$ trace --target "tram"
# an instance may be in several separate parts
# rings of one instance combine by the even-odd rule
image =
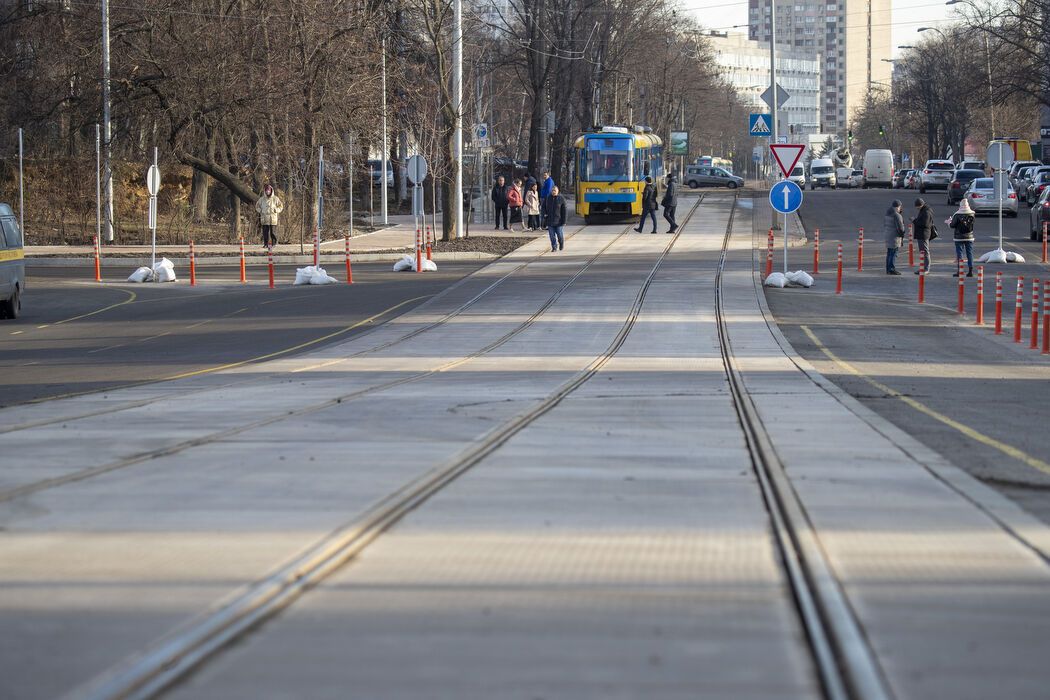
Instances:
[[[599,216],[626,218],[640,217],[642,193],[647,175],[652,177],[658,188],[664,172],[661,139],[645,127],[604,126],[601,130],[580,135],[574,142],[575,160],[575,190],[576,212],[589,223]]]

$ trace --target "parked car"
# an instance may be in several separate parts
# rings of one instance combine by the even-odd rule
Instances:
[[[947,203],[952,206],[962,200],[971,182],[975,179],[985,176],[984,170],[976,169],[960,169],[955,171],[952,180],[949,184],[947,192]]]
[[[1028,193],[1033,183],[1042,172],[1050,172],[1050,166],[1041,166],[1036,166],[1030,167],[1022,171],[1023,175],[1020,179],[1018,185],[1015,190],[1019,192],[1019,196],[1023,201],[1030,202],[1035,200],[1028,200]]]
[[[936,188],[940,188],[947,189],[951,180],[952,174],[955,170],[955,164],[950,160],[932,159],[927,161],[925,165],[919,173],[919,191],[924,194],[927,189]]]
[[[1043,230],[1044,226],[1050,224],[1050,188],[1046,188],[1043,192],[1039,199],[1032,204],[1029,215],[1029,231],[1031,240],[1041,240]]]
[[[744,180],[719,167],[713,167],[692,165],[687,167],[684,180],[686,185],[694,189],[701,187],[727,187],[731,189],[744,186]]]
[[[1021,201],[1025,201],[1022,190],[1026,189],[1025,180],[1032,169],[1038,167],[1029,165],[1019,169],[1014,177],[1010,179],[1011,186],[1018,192]]]
[[[906,183],[908,179],[915,170],[910,169],[903,169],[897,171],[894,176],[893,185],[893,189],[902,189],[906,187]]]
[[[382,184],[381,176],[382,162],[380,159],[368,160],[369,172],[373,186],[378,186]],[[394,181],[393,167],[392,162],[388,159],[386,178],[388,187],[393,187]]]
[[[997,213],[1000,209],[1000,200],[995,197],[992,178],[977,178],[971,182],[970,186],[964,195],[975,213]],[[1011,217],[1016,217],[1018,213],[1017,195],[1013,189],[1008,187],[1007,191],[1002,199],[1002,212]]]
[[[1025,195],[1026,202],[1034,203],[1038,201],[1042,193],[1050,183],[1050,169],[1045,169],[1036,174],[1029,185]]]
[[[811,160],[810,167],[810,179],[809,181],[810,189],[815,189],[818,187],[829,187],[833,189],[837,188],[837,179],[835,173],[834,162],[828,158],[820,158]]]
[[[889,149],[869,149],[865,152],[862,175],[864,180],[863,187],[892,187],[894,172],[894,155]]]
[[[966,159],[959,163],[957,170],[978,170],[987,175],[987,167],[984,160]]]
[[[848,181],[851,188],[867,188],[867,180],[864,170],[856,169],[851,171]]]
[[[850,179],[854,171],[850,168],[837,167],[835,171],[837,183],[841,186],[848,187],[852,187]]]
[[[23,242],[17,219],[12,209],[8,204],[0,203],[0,318],[17,319],[21,309],[21,299],[25,289],[25,272]]]
[[[916,169],[911,171],[909,176],[906,181],[905,187],[908,189],[919,189],[920,171]]]
[[[804,189],[806,184],[806,175],[804,166],[800,165],[796,165],[792,170],[791,173],[787,179],[797,184],[800,188]]]
[[[1008,171],[1008,177],[1011,184],[1016,190],[1019,190],[1019,174],[1021,170],[1026,167],[1042,165],[1039,161],[1025,160],[1020,160],[1014,162]]]

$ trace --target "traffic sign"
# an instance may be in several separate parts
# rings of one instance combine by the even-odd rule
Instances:
[[[749,133],[751,136],[768,137],[772,135],[771,120],[771,115],[762,113],[753,113],[749,115]]]
[[[771,144],[770,149],[785,178],[789,176],[791,172],[801,157],[805,149],[805,145],[793,144]]]
[[[419,185],[423,183],[427,175],[428,170],[426,158],[421,155],[414,155],[409,158],[407,166],[407,175],[410,181],[415,185]]]
[[[490,143],[488,127],[487,123],[480,123],[475,125],[474,130],[474,139],[476,147],[481,148],[485,148],[489,147]]]
[[[778,84],[776,85],[777,103],[777,109],[781,108],[790,98],[792,96],[783,88]],[[772,100],[771,98],[772,92],[771,88],[767,88],[761,95],[761,99],[772,109]]]
[[[1013,149],[1009,143],[1004,141],[994,141],[988,145],[987,156],[987,162],[990,167],[997,170],[1004,170],[1009,168],[1015,160]]]
[[[803,199],[803,193],[800,187],[795,183],[789,180],[785,180],[775,184],[770,190],[769,199],[772,206],[776,211],[784,214],[788,214],[798,210],[802,203]]]
[[[161,177],[159,169],[156,165],[151,165],[147,173],[146,182],[148,192],[150,196],[157,196],[161,185]]]

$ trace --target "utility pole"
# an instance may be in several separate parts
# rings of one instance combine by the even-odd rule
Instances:
[[[462,136],[463,78],[462,21],[462,0],[454,0],[453,45],[453,80],[454,122],[453,154],[454,160],[454,202],[452,214],[455,221],[455,238],[462,238],[464,234],[463,209],[463,140]]]
[[[389,225],[388,212],[388,199],[387,182],[388,154],[387,108],[386,53],[386,39],[384,26],[384,35],[381,43],[382,59],[382,89],[381,122],[382,135],[381,144],[382,148],[381,155],[381,172],[380,176],[381,186],[380,192],[381,196],[381,216],[383,225]]]
[[[770,70],[771,111],[772,115],[772,143],[779,143],[778,136],[778,112],[777,77],[775,57],[776,29],[775,0],[770,0]],[[772,209],[772,228],[777,228],[777,220],[776,211]],[[786,226],[783,233],[787,241]]]
[[[113,185],[111,141],[112,137],[111,120],[110,69],[110,39],[109,0],[102,0],[101,4],[102,18],[102,97],[103,121],[102,130],[104,155],[103,176],[103,188],[105,196],[104,217],[106,241],[112,243],[114,239],[113,218]]]

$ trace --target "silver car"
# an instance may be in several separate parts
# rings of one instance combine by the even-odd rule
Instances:
[[[1015,189],[1019,192],[1019,196],[1026,201],[1035,201],[1028,199],[1028,193],[1031,186],[1040,173],[1046,172],[1050,172],[1050,166],[1035,166],[1027,169],[1019,180],[1018,184]]]
[[[978,178],[973,180],[965,195],[968,202],[975,213],[989,213],[994,214],[1000,212],[1000,200],[995,197],[992,178]],[[1016,192],[1008,186],[1005,195],[1001,200],[1001,209],[1006,216],[1017,217],[1018,213],[1018,202]]]
[[[1040,197],[1040,196],[1050,182],[1050,169],[1039,172],[1032,180],[1025,193],[1025,201],[1034,204]]]
[[[927,189],[934,188],[947,189],[956,168],[952,160],[932,159],[927,161],[925,165],[919,172],[919,189],[921,193],[925,193]]]
[[[687,166],[684,180],[685,184],[694,189],[701,187],[727,187],[731,189],[744,186],[744,180],[719,167],[701,166]]]
[[[1023,168],[1038,166],[1042,164],[1037,161],[1015,161],[1008,170],[1008,176],[1011,184],[1015,189],[1019,191],[1019,181],[1021,176],[1020,174]]]

